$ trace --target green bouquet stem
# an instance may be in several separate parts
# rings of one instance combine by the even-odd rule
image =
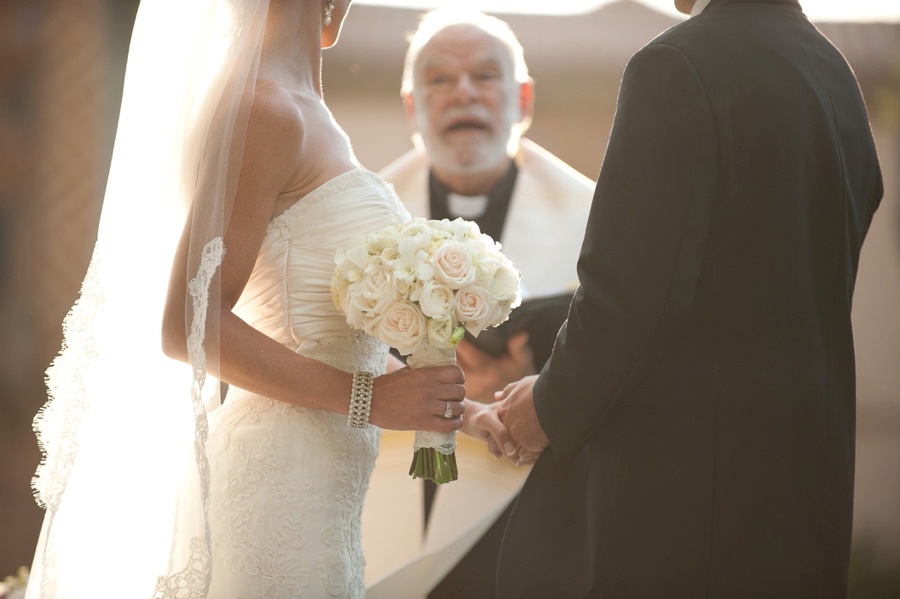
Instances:
[[[437,484],[442,484],[458,480],[458,470],[455,453],[444,454],[431,447],[426,447],[415,450],[409,473],[414,478],[420,478],[432,481]]]

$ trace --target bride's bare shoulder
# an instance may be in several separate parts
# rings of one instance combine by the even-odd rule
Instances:
[[[256,87],[250,112],[248,126],[250,134],[255,128],[267,136],[272,141],[290,139],[295,143],[302,137],[304,126],[304,119],[300,107],[291,93],[278,85],[261,82]]]

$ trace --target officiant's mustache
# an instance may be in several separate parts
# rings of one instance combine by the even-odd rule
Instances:
[[[444,119],[444,125],[441,130],[445,133],[462,130],[472,129],[485,131],[489,131],[493,130],[490,119],[478,115],[474,115],[470,113],[464,114],[452,115]]]

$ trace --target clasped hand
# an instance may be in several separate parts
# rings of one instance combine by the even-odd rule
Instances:
[[[466,400],[466,409],[462,431],[486,442],[488,449],[496,457],[505,457],[516,465],[534,463],[550,442],[539,423],[534,406],[532,391],[537,375],[532,375],[510,384],[495,395],[496,402],[489,404],[482,404]]]

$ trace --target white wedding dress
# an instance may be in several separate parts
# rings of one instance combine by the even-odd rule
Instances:
[[[349,428],[346,416],[291,405],[231,387],[222,406],[211,413],[208,449],[211,475],[210,520],[212,539],[212,583],[209,598],[282,599],[301,597],[362,597],[365,593],[360,524],[362,506],[377,453],[379,430]],[[410,218],[391,188],[370,172],[356,168],[328,181],[270,222],[256,265],[235,312],[245,321],[296,352],[349,372],[361,369],[383,374],[388,347],[350,328],[332,303],[330,287],[335,251],[354,237]]]

